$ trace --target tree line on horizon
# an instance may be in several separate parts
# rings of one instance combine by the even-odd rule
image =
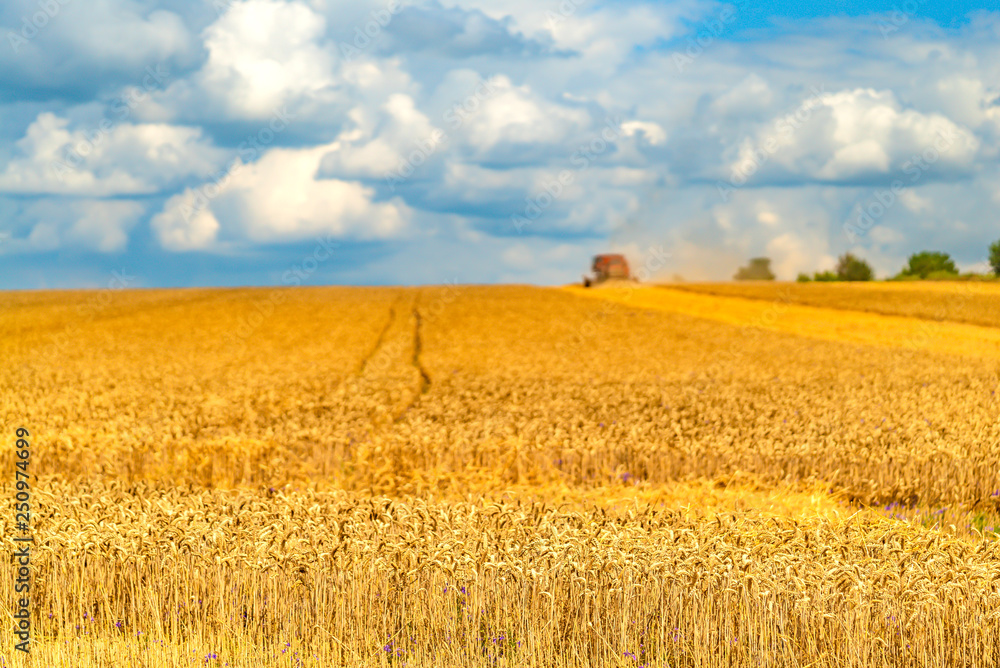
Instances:
[[[911,255],[901,271],[886,280],[984,280],[1000,277],[1000,240],[989,245],[989,261],[992,271],[992,275],[969,272],[961,274],[948,253],[937,251],[922,251]],[[874,270],[868,262],[851,253],[846,253],[839,257],[835,269],[814,272],[811,277],[808,273],[799,273],[796,281],[801,282],[851,282],[875,280]],[[770,257],[752,258],[745,267],[741,267],[734,276],[734,280],[775,280],[775,276],[770,267]]]

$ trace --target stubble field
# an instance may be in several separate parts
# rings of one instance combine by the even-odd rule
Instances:
[[[654,287],[584,291],[509,287],[346,288],[0,293],[0,420],[5,433],[3,494],[14,503],[14,429],[23,426],[33,434],[33,665],[56,666],[823,666],[995,666],[1000,660],[1000,560],[998,507],[1000,332],[989,318],[942,313],[939,289],[897,289],[892,305],[873,309],[869,288],[777,294],[706,294]],[[0,605],[11,620],[16,564],[0,566]],[[7,548],[14,551],[14,515],[0,518]],[[0,665],[27,665],[5,640]],[[977,286],[972,301],[1000,299],[1000,288]]]

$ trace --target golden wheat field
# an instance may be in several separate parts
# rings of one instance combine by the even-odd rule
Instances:
[[[923,319],[959,322],[1000,328],[1000,288],[993,282],[959,281],[933,281],[830,283],[803,284],[747,281],[749,282],[672,284],[672,288],[704,294],[748,298],[851,310],[860,310],[889,315],[909,316]]]
[[[1000,660],[1000,398],[1000,323],[975,313],[1000,299],[1000,287],[978,285],[959,312],[942,311],[942,288],[892,287],[893,300],[882,300],[875,286],[793,286],[793,295],[624,287],[595,290],[524,287],[220,289],[0,293],[0,412],[4,498],[14,500],[15,429],[30,430],[32,489],[32,646],[28,662],[5,635],[0,666],[221,666],[778,667],[998,666]],[[11,628],[17,563],[0,566],[0,605]],[[14,513],[0,517],[6,549],[16,551]]]

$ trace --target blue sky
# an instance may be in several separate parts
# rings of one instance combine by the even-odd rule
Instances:
[[[132,286],[472,283],[561,283],[579,279],[594,252],[621,250],[649,277],[726,280],[749,256],[770,256],[780,279],[831,267],[848,250],[869,259],[882,277],[896,272],[911,252],[928,249],[949,251],[964,269],[982,269],[987,247],[1000,233],[1000,12],[975,2],[589,2],[585,0],[444,0],[405,2],[386,0],[94,0],[88,3],[14,0],[0,11],[0,289],[103,287],[124,272]]]
[[[997,9],[988,3],[965,0],[950,2],[927,0],[906,3],[895,0],[879,2],[869,2],[861,0],[815,0],[811,2],[761,1],[734,3],[741,11],[741,17],[735,23],[735,30],[770,28],[782,19],[813,19],[840,16],[854,17],[891,16],[896,10],[920,19],[927,19],[942,27],[953,28],[966,24],[971,13],[986,9]]]

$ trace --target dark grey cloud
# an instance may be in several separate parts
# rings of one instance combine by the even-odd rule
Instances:
[[[415,52],[433,53],[445,57],[458,59],[476,56],[488,56],[492,58],[531,58],[541,56],[552,52],[552,43],[546,44],[518,33],[509,17],[499,20],[489,17],[481,10],[466,10],[454,7],[446,8],[435,2],[422,6],[407,6],[386,26],[387,39],[377,45],[382,53]]]
[[[94,0],[87,2],[64,0],[41,2],[34,0],[13,0],[0,4],[0,95],[9,99],[57,103],[78,103],[113,95],[124,86],[142,86],[148,67],[158,67],[174,78],[181,78],[195,68],[204,56],[195,26],[187,25],[185,16],[152,2],[134,2],[130,0]]]

